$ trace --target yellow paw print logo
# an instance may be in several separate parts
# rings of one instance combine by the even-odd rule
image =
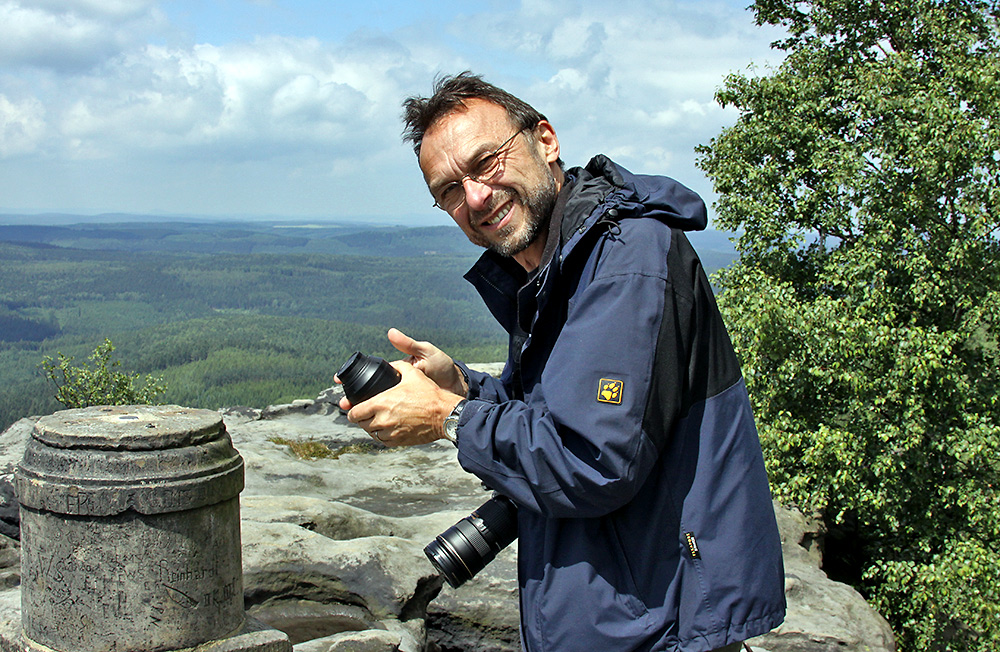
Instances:
[[[601,378],[599,385],[599,390],[597,400],[601,402],[613,404],[621,404],[622,400],[623,382],[619,380],[607,379]]]

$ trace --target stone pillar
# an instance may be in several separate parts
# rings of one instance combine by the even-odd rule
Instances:
[[[153,652],[194,648],[214,641],[212,649],[291,650],[286,636],[246,619],[243,608],[239,505],[238,498],[244,482],[243,458],[234,450],[219,413],[173,406],[115,406],[67,410],[39,419],[14,478],[21,509],[21,613],[24,644],[27,649],[63,652]]]

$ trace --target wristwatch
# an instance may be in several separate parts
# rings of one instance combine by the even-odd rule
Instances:
[[[467,399],[462,399],[453,409],[444,422],[444,434],[447,439],[457,446],[457,430],[460,417],[465,406],[468,402]]]

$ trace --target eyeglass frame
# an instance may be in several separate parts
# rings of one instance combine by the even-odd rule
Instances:
[[[476,167],[482,167],[482,164],[491,158],[496,158],[497,169],[487,178],[485,172],[480,174],[470,173],[465,174],[456,181],[447,184],[440,194],[444,194],[454,187],[462,187],[462,199],[450,210],[444,207],[436,197],[433,206],[450,214],[466,203],[467,196],[463,186],[466,179],[479,183],[485,183],[494,179],[504,171],[504,165],[500,153],[512,143],[518,135],[534,127],[522,127],[498,147],[480,160]]]

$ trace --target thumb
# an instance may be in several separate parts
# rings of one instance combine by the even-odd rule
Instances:
[[[391,328],[388,332],[388,338],[391,344],[398,350],[403,353],[412,357],[417,360],[426,358],[434,352],[436,348],[428,342],[423,342],[417,341],[395,328]]]

